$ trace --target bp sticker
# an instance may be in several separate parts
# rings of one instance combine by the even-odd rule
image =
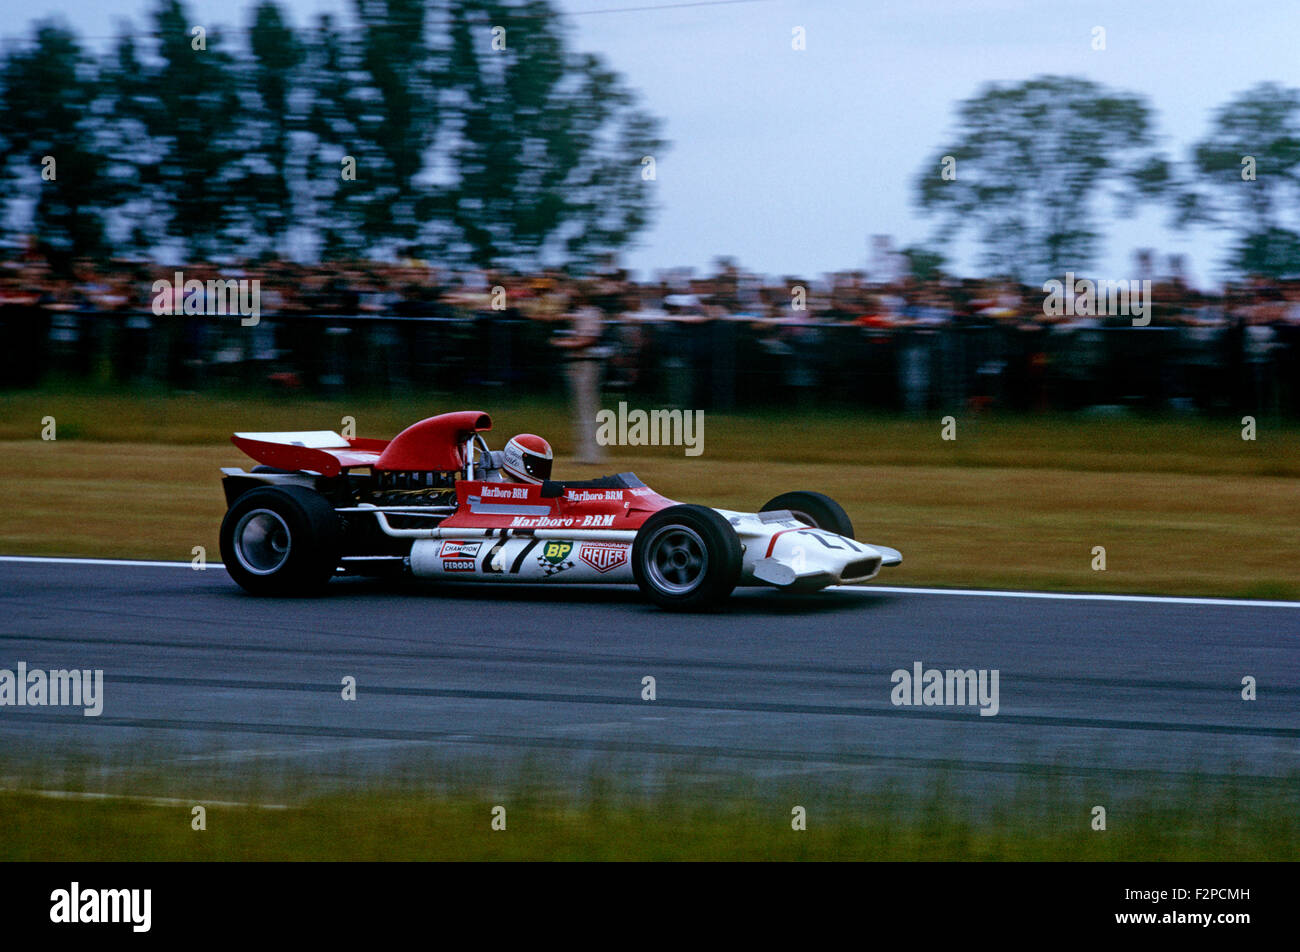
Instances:
[[[571,552],[573,548],[573,543],[566,541],[546,541],[541,557],[547,562],[554,564],[558,564],[564,562]]]

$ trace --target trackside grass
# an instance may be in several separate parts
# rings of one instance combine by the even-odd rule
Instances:
[[[885,783],[868,793],[789,791],[753,791],[736,782],[670,790],[650,797],[632,798],[605,793],[574,802],[521,787],[489,793],[458,791],[437,793],[389,787],[308,797],[279,809],[233,805],[207,805],[205,831],[193,830],[192,806],[206,803],[198,797],[155,804],[141,799],[80,799],[11,790],[0,794],[0,861],[120,861],[591,860],[941,860],[1296,861],[1300,856],[1300,789],[1295,782],[1211,785],[1191,780],[1151,785],[1121,797],[1098,790],[1073,790],[1029,777],[1002,800],[976,802],[937,779],[929,792],[918,797]],[[1092,807],[1107,804],[1107,829],[1092,830]],[[796,805],[806,809],[806,831],[791,828]],[[505,830],[492,830],[493,807],[505,807]]]
[[[675,447],[610,447],[611,463],[630,457],[677,461],[684,470],[708,461],[780,462],[881,466],[989,467],[1111,472],[1300,477],[1300,423],[1259,418],[1255,441],[1243,440],[1240,420],[1181,417],[1093,417],[1086,415],[987,416],[950,411],[956,420],[956,440],[941,440],[941,420],[949,411],[918,418],[793,409],[767,412],[704,414],[704,454],[690,459]],[[345,416],[354,418],[357,436],[389,437],[423,417],[454,409],[485,409],[494,416],[493,445],[504,443],[511,432],[541,432],[563,456],[573,450],[569,411],[563,402],[543,399],[515,400],[494,391],[385,399],[366,397],[325,400],[299,395],[277,397],[228,393],[177,394],[81,388],[0,392],[0,441],[40,440],[43,418],[54,416],[59,440],[166,445],[226,446],[233,430],[339,429]],[[607,395],[602,405],[611,408],[626,397]]]
[[[565,458],[571,447],[567,409],[559,402],[503,402],[490,394],[390,400],[199,396],[82,391],[8,393],[0,397],[0,475],[8,492],[0,516],[0,554],[104,556],[188,560],[198,544],[215,560],[217,528],[224,510],[217,469],[249,462],[227,440],[234,429],[339,429],[345,416],[355,418],[357,435],[390,436],[421,417],[455,407],[484,406],[494,415],[493,446],[520,430],[546,434],[558,448],[557,473],[583,477],[628,469],[671,498],[751,510],[781,491],[798,488],[826,491],[846,507],[861,538],[900,548],[905,565],[883,575],[892,584],[1279,598],[1300,598],[1300,426],[1259,420],[1257,440],[1242,440],[1239,420],[957,417],[956,441],[941,440],[941,421],[808,412],[705,415],[703,455],[688,458],[681,447],[612,447],[606,465],[584,468]],[[57,440],[40,439],[45,417],[54,417]],[[1097,547],[1105,548],[1105,570],[1095,569]]]

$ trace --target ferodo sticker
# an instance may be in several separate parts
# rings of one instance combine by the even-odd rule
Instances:
[[[439,556],[444,559],[467,560],[472,561],[476,558],[482,543],[476,542],[471,543],[451,541],[443,541]]]
[[[605,573],[627,562],[628,546],[622,543],[584,542],[581,547],[580,558],[599,572]]]

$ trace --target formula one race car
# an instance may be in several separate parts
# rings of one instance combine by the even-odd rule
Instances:
[[[475,410],[431,416],[389,440],[345,438],[329,431],[236,433],[231,440],[261,466],[222,469],[228,509],[220,530],[221,555],[231,577],[250,593],[274,595],[308,594],[337,574],[553,584],[635,582],[649,599],[666,609],[703,609],[727,597],[737,585],[766,585],[798,592],[867,581],[884,565],[899,565],[902,556],[894,549],[857,542],[845,511],[829,497],[809,491],[778,494],[754,514],[676,503],[657,494],[629,472],[582,481],[510,481],[501,479],[500,454],[489,450],[481,434],[492,427],[489,415]]]

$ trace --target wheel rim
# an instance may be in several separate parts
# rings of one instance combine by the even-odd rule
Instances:
[[[686,594],[697,588],[704,578],[708,568],[708,554],[707,547],[700,535],[693,530],[682,526],[666,526],[654,534],[647,545],[645,561],[647,573],[655,587],[672,594]]]
[[[255,509],[243,515],[234,529],[234,545],[236,557],[243,568],[256,575],[270,575],[282,568],[289,557],[291,542],[291,533],[285,521],[279,514],[267,509]]]

